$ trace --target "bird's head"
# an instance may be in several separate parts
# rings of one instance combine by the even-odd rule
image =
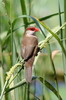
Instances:
[[[29,27],[28,29],[27,27],[25,33],[29,35],[34,35],[34,33],[39,31],[39,29],[34,27]]]

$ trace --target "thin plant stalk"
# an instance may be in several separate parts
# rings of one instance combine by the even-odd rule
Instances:
[[[20,0],[22,13],[23,15],[27,15],[26,7],[25,0]],[[25,25],[25,29],[27,26],[28,21],[27,18],[23,18],[23,21]]]
[[[4,85],[3,89],[1,93],[0,100],[2,100],[4,93],[6,86],[8,82],[7,80]]]
[[[30,100],[30,91],[29,93],[30,87],[30,83],[27,83],[27,100]]]
[[[64,54],[64,72],[65,82],[66,84],[66,56]],[[64,23],[66,20],[66,0],[64,0]],[[66,38],[66,25],[65,27],[64,34],[63,38]],[[65,51],[66,49],[66,41],[65,39],[64,43]]]

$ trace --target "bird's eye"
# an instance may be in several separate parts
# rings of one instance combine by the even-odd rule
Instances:
[[[31,28],[32,31],[34,31],[34,28]]]

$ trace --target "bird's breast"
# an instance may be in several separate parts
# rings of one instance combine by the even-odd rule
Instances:
[[[31,45],[35,45],[33,46],[38,45],[38,40],[36,36],[31,35],[28,35],[24,36],[24,37],[22,41],[22,43],[24,46],[27,45],[25,46],[29,45],[27,46]]]

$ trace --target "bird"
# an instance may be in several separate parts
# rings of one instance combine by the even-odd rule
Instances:
[[[35,59],[35,55],[36,57],[39,49],[38,46],[38,39],[36,35],[34,34],[39,31],[39,29],[35,27],[27,27],[24,33],[21,43],[21,56],[24,60],[25,62],[24,67],[25,65],[25,78],[27,83],[31,83],[32,81],[32,69],[33,63]]]

